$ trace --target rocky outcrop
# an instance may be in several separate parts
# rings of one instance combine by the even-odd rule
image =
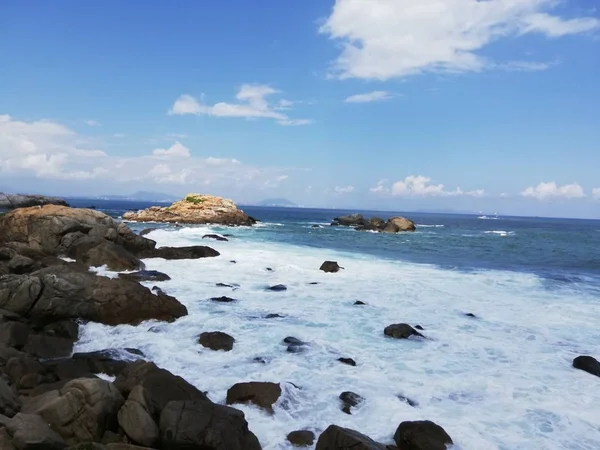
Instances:
[[[331,224],[333,226],[345,226],[354,228],[361,231],[373,231],[390,233],[405,232],[411,232],[416,230],[416,224],[412,221],[406,218],[399,216],[391,217],[386,221],[377,217],[369,219],[366,218],[360,214],[354,214],[335,218],[334,218]]]
[[[399,450],[445,450],[454,443],[451,438],[442,427],[430,421],[415,421],[413,422],[402,422],[398,427],[394,435],[394,439]]]
[[[335,425],[330,425],[320,436],[316,446],[316,450],[386,450],[386,446],[378,443],[366,436],[356,431],[349,429],[340,427]]]
[[[600,363],[596,359],[591,356],[577,356],[573,361],[573,367],[584,371],[596,376],[600,377]]]
[[[10,194],[0,193],[0,209],[12,209],[47,205],[51,204],[65,206],[69,206],[63,198],[38,195]]]
[[[248,216],[241,210],[230,200],[219,197],[209,195],[193,194],[189,194],[182,200],[174,203],[168,207],[152,207],[141,211],[124,213],[123,219],[127,220],[145,222],[159,222],[176,223],[199,224],[220,224],[233,226],[240,225],[252,225],[256,223],[256,220]]]
[[[238,403],[251,403],[260,407],[272,413],[273,411],[273,405],[279,398],[282,392],[281,387],[279,384],[267,382],[250,382],[246,383],[238,383],[231,387],[227,392],[227,396],[226,401],[228,405]]]

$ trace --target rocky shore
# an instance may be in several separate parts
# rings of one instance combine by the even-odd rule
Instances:
[[[131,221],[146,222],[174,223],[191,224],[219,224],[231,226],[240,226],[244,225],[249,226],[255,224],[256,220],[246,214],[235,205],[233,201],[219,197],[209,195],[193,194],[189,194],[182,200],[174,203],[168,207],[151,207],[147,209],[135,212],[128,212],[123,215],[123,219]]]
[[[25,207],[39,206],[51,204],[57,205],[68,206],[67,202],[63,199],[58,197],[52,197],[40,195],[9,194],[1,193],[0,191],[0,210],[4,209],[8,210]]]

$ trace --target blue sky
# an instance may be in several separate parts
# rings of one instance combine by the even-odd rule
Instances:
[[[4,0],[0,14],[0,189],[66,195],[100,195],[149,190],[180,195],[194,191],[228,196],[241,203],[282,196],[305,206],[392,209],[450,209],[536,215],[600,217],[600,83],[600,11],[592,1],[520,0],[345,0],[177,2],[107,1],[103,2]]]

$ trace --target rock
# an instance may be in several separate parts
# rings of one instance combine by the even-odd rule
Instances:
[[[26,346],[22,349],[27,353],[39,358],[50,359],[70,356],[72,352],[74,343],[73,339],[65,339],[67,338],[39,335],[31,335]]]
[[[442,427],[430,421],[420,421],[408,422],[409,421],[400,423],[394,435],[394,440],[399,450],[446,450],[448,445],[454,444],[451,438]]]
[[[387,222],[381,231],[389,233],[396,233],[401,231],[404,232],[411,232],[416,230],[416,226],[414,222],[406,218],[402,217],[391,217]]]
[[[471,313],[466,313],[464,314],[466,317],[473,318],[477,318],[477,316],[475,314]]]
[[[216,283],[217,288],[218,287],[221,287],[234,288],[234,286],[229,284],[221,283]]]
[[[10,435],[6,429],[7,428],[1,428],[0,426],[0,449],[5,450],[16,450],[16,449],[13,445],[12,437]]]
[[[386,450],[386,446],[378,443],[356,431],[334,425],[330,425],[320,436],[316,446],[316,450]]]
[[[160,416],[160,428],[162,449],[243,450],[261,450],[260,443],[254,434],[248,429],[248,425],[242,412],[233,408],[215,404],[208,401],[172,401],[166,406]]]
[[[7,322],[0,324],[0,344],[10,347],[14,347],[20,350],[26,344],[32,331],[28,325],[18,322]]]
[[[315,228],[322,228],[321,225],[315,224],[314,224],[310,227]]]
[[[38,263],[29,257],[18,254],[12,257],[7,266],[10,273],[17,274],[24,274],[29,273],[38,268],[40,268]]]
[[[360,214],[350,214],[352,215],[341,216],[333,219],[332,226],[357,226],[364,225],[366,222],[365,218]]]
[[[0,414],[8,417],[12,417],[16,414],[21,410],[21,401],[16,394],[4,379],[0,378]]]
[[[372,229],[377,230],[379,230],[385,227],[386,223],[383,219],[376,217],[372,218],[371,218],[369,222]]]
[[[409,406],[414,407],[418,407],[418,402],[415,401],[403,395],[399,394],[397,396],[399,400],[408,404]]]
[[[227,334],[222,332],[217,331],[215,332],[203,332],[199,337],[199,343],[203,346],[209,348],[213,350],[221,350],[228,351],[232,350],[235,339],[231,336]]]
[[[52,391],[37,398],[35,412],[43,418],[70,444],[74,444],[78,442],[98,442],[107,429],[114,429],[117,413],[124,403],[124,399],[113,384],[101,379],[80,378],[69,382],[59,391]]]
[[[158,282],[171,280],[171,278],[165,273],[154,270],[144,270],[135,272],[127,273],[120,273],[119,278],[125,279],[138,282],[145,282],[149,281]]]
[[[355,300],[354,305],[358,306],[362,306],[367,304],[366,303],[362,301],[356,301]]]
[[[590,356],[577,356],[573,361],[573,367],[584,371],[596,376],[600,377],[600,363],[594,358]]]
[[[142,230],[139,233],[140,236],[144,236],[154,231],[158,230],[158,228],[146,228]]]
[[[249,382],[247,383],[238,383],[231,387],[227,392],[226,402],[228,405],[236,403],[251,403],[263,408],[272,413],[273,411],[272,405],[280,398],[282,391],[280,385],[275,383],[265,382]]]
[[[425,337],[409,325],[404,323],[394,324],[389,326],[384,329],[384,334],[387,336],[398,339],[407,339],[413,336],[420,337]]]
[[[218,251],[206,246],[189,246],[185,247],[162,247],[141,254],[143,258],[162,258],[168,260],[193,259],[197,259],[209,257],[215,257],[221,255]]]
[[[38,415],[32,414],[25,414],[19,413],[8,423],[7,428],[13,439],[14,446],[19,450],[61,450],[67,447],[67,445],[60,435],[55,432],[43,418]]]
[[[75,341],[78,339],[78,335],[79,327],[78,323],[72,320],[63,320],[46,325],[43,329],[44,334],[51,336],[66,338]]]
[[[229,297],[223,296],[221,297],[214,297],[210,299],[211,301],[223,303],[228,303],[235,302],[238,300]]]
[[[34,207],[52,204],[56,205],[69,206],[63,198],[38,195],[10,194],[0,193],[0,209],[12,209],[28,207]]]
[[[174,298],[164,294],[155,295],[147,288],[137,283],[121,279],[111,279],[88,272],[73,272],[66,266],[55,266],[35,272],[30,275],[10,275],[0,276],[0,308],[14,312],[45,323],[68,319],[82,319],[113,325],[126,323],[137,324],[145,320],[151,319],[171,321],[187,314],[187,309]]]
[[[124,248],[111,242],[106,241],[90,249],[79,257],[77,261],[92,267],[98,267],[106,265],[108,270],[115,271],[127,271],[144,269],[144,263]]]
[[[338,361],[344,364],[352,366],[356,366],[356,362],[351,358],[347,358],[341,357],[342,358],[338,358]]]
[[[270,267],[266,267],[265,270],[268,272],[274,272],[274,269]]]
[[[206,239],[206,238],[210,239],[214,239],[218,241],[228,241],[228,239],[226,237],[215,234],[207,234],[203,236],[202,239]]]
[[[414,328],[418,330],[422,331],[425,329],[420,325],[416,325]]]
[[[9,375],[18,388],[21,380],[28,375],[33,374],[41,374],[45,373],[44,368],[38,360],[29,356],[14,356],[8,360],[4,368],[4,372]]]
[[[279,284],[277,285],[271,286],[267,288],[266,289],[266,290],[271,291],[278,292],[287,290],[287,288],[285,285]]]
[[[265,316],[265,319],[282,318],[286,317],[285,316],[275,313],[270,313]]]
[[[347,414],[351,414],[351,408],[356,406],[363,402],[365,398],[353,392],[347,391],[341,393],[339,397],[342,403],[342,411]]]
[[[145,389],[140,386],[135,386],[131,391],[127,400],[118,413],[118,423],[132,441],[148,447],[152,447],[156,445],[159,439],[159,429],[152,415],[152,406],[147,404]]]
[[[337,262],[333,261],[325,261],[321,266],[319,270],[323,271],[327,273],[335,273],[342,269]]]
[[[285,338],[284,338],[283,342],[286,344],[295,345],[304,345],[307,343],[302,341],[301,340],[294,337],[289,336]]]
[[[118,376],[128,365],[133,363],[131,355],[138,354],[131,351],[133,349],[105,349],[100,351],[81,353],[75,353],[72,357],[72,361],[79,363],[81,367],[92,373],[103,373],[110,376]],[[63,370],[69,369],[66,366]],[[129,360],[124,360],[124,358],[129,358]],[[76,376],[71,376],[71,378],[76,378]]]
[[[183,223],[192,224],[220,224],[233,226],[240,225],[252,225],[256,223],[254,219],[248,216],[241,210],[230,200],[208,195],[194,194],[189,194],[182,200],[174,203],[168,207],[151,207],[145,210],[134,212],[128,212],[123,215],[123,219],[128,220],[146,222]]]
[[[315,435],[312,431],[304,430],[298,430],[292,432],[287,435],[287,440],[293,445],[297,447],[308,447],[313,445],[315,439]]]

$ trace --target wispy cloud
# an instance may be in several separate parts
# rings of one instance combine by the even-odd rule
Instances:
[[[337,186],[334,188],[334,192],[338,194],[342,194],[351,193],[355,190],[354,186],[349,185],[344,187]]]
[[[596,188],[592,189],[592,197],[596,199],[600,199],[600,188]]]
[[[393,95],[386,91],[374,91],[362,94],[358,94],[347,97],[345,100],[346,103],[367,103],[392,99]]]
[[[465,196],[480,197],[485,196],[485,191],[480,189],[465,191],[458,187],[453,190],[447,190],[443,184],[431,184],[431,178],[421,175],[410,175],[401,180],[395,182],[389,187],[386,186],[387,180],[380,180],[375,187],[369,190],[374,193],[387,194],[394,196],[406,197],[445,196]]]
[[[237,103],[218,102],[213,105],[208,105],[187,94],[181,95],[174,103],[168,112],[171,115],[205,115],[217,117],[257,119],[265,118],[274,120],[281,125],[306,125],[312,122],[308,119],[292,119],[286,114],[282,112],[282,101],[284,109],[290,109],[292,105],[287,100],[281,100],[278,104],[270,104],[267,98],[280,92],[266,85],[250,84],[243,84],[236,96]]]
[[[84,120],[84,123],[92,127],[97,127],[101,126],[101,123],[95,120],[87,119],[89,120]]]
[[[521,192],[521,196],[533,198],[540,200],[555,198],[559,198],[572,199],[586,197],[583,188],[577,183],[567,184],[560,186],[555,182],[541,182],[536,186],[530,186]]]

